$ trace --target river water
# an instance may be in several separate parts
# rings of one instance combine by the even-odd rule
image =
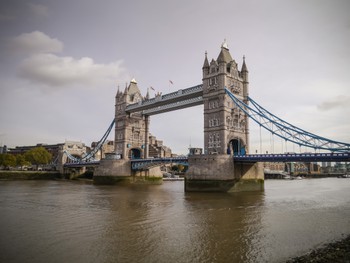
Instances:
[[[350,179],[326,178],[325,179],[283,180],[265,180],[265,192],[257,192],[226,194],[222,193],[184,193],[184,182],[165,182],[160,186],[98,186],[81,182],[65,181],[0,181],[0,262],[284,262],[288,259],[302,254],[323,244],[342,238],[350,233]]]

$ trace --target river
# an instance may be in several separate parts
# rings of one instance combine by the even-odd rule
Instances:
[[[98,186],[78,181],[0,181],[0,262],[202,262],[284,262],[289,258],[301,255],[312,249],[350,234],[350,179],[326,178],[322,179],[287,180],[265,180],[265,191],[228,194],[224,193],[185,193],[183,181],[165,182],[161,185],[147,186]]]

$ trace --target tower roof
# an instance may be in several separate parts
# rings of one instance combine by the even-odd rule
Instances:
[[[137,85],[137,81],[133,78],[130,82],[130,84],[128,88],[128,94],[131,95],[138,93],[140,94],[140,91]]]
[[[221,51],[217,59],[218,64],[219,63],[223,62],[227,63],[233,60],[229,51],[228,46],[226,42],[226,41],[222,44],[221,49]]]

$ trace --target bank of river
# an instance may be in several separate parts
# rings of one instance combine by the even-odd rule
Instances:
[[[63,177],[57,172],[53,171],[24,171],[26,172],[20,171],[12,171],[0,170],[0,180],[51,180],[59,178]]]
[[[292,259],[287,261],[287,263],[307,263],[311,262],[316,263],[323,263],[327,262],[332,263],[339,263],[350,262],[350,235],[345,238],[332,243],[327,244],[319,248],[313,250],[302,256],[298,257]]]
[[[350,180],[334,178],[290,180],[265,180],[265,192],[236,193],[232,194],[216,193],[184,193],[184,186],[182,181],[167,182],[156,186],[99,186],[78,181],[52,180],[0,181],[0,262],[285,262],[323,246],[333,241],[342,239],[350,234]]]

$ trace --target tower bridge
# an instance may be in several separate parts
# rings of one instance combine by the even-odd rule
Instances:
[[[202,69],[202,84],[163,95],[158,93],[154,98],[150,98],[149,93],[142,95],[134,78],[123,92],[118,89],[115,99],[115,117],[109,128],[110,132],[114,123],[114,139],[115,151],[114,155],[100,161],[94,175],[94,183],[143,182],[162,182],[162,175],[158,164],[178,161],[188,163],[189,168],[185,176],[185,191],[226,191],[259,190],[263,188],[264,173],[261,162],[270,161],[320,161],[324,160],[341,161],[349,161],[350,144],[333,141],[308,132],[286,122],[269,112],[249,97],[249,73],[244,57],[240,68],[229,52],[228,45],[224,43],[217,58],[209,61],[206,52]],[[150,116],[202,104],[204,108],[204,154],[182,157],[178,160],[171,158],[149,158],[149,134]],[[291,155],[276,154],[264,155],[253,155],[249,153],[249,118],[254,121],[274,135],[300,146],[330,151],[326,154],[302,155],[295,154]],[[105,134],[103,139],[109,135]]]

